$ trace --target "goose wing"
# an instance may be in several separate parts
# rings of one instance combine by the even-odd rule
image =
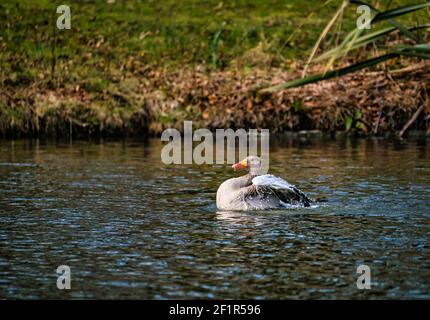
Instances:
[[[252,183],[255,187],[255,192],[260,195],[272,194],[278,198],[283,204],[296,205],[300,204],[306,207],[310,206],[312,200],[306,196],[303,192],[283,179],[269,174],[258,176],[252,179]]]

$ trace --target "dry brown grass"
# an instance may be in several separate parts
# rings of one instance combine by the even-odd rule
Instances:
[[[104,90],[100,93],[88,92],[81,88],[62,88],[52,89],[40,88],[34,83],[29,86],[19,86],[5,85],[0,88],[1,103],[0,108],[0,131],[5,135],[78,134],[83,135],[106,134],[117,134],[122,135],[142,133],[157,135],[169,127],[181,128],[183,120],[193,120],[196,127],[214,128],[268,128],[275,133],[291,130],[313,130],[334,131],[346,129],[367,134],[381,134],[385,132],[399,132],[422,105],[426,105],[408,129],[429,130],[430,124],[428,102],[430,77],[429,66],[421,63],[412,65],[405,69],[389,73],[382,71],[374,72],[364,71],[333,80],[263,95],[257,93],[259,88],[287,81],[300,74],[300,68],[290,73],[280,69],[256,70],[249,74],[234,70],[207,72],[198,68],[169,72],[161,70],[150,70],[141,78],[133,77],[122,79],[122,85],[115,91]]]

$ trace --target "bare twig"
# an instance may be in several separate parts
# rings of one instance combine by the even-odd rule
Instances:
[[[399,134],[399,137],[402,137],[405,132],[416,120],[420,114],[424,109],[425,108],[425,104],[422,104],[414,114],[412,117],[406,124],[402,129]]]
[[[380,86],[379,85],[379,81],[377,86],[376,87],[376,91],[377,89],[378,93],[381,97],[382,101],[380,111],[378,113],[378,117],[374,127],[373,134],[376,135],[378,131],[379,126],[383,111],[385,103],[383,96],[383,95],[380,94],[380,89],[379,91]]]
[[[378,117],[374,128],[373,133],[375,135],[377,135],[378,130],[383,111],[382,112],[383,108],[382,106],[381,109],[378,113]]]

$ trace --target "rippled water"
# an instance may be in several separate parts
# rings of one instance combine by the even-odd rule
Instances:
[[[259,212],[217,212],[215,205],[215,190],[223,180],[236,175],[228,166],[214,165],[162,165],[160,161],[161,144],[159,140],[135,141],[57,143],[36,141],[0,141],[0,298],[338,298],[430,298],[430,142],[421,141],[397,142],[379,139],[365,140],[317,140],[272,138],[270,172],[286,179],[314,197],[326,199],[314,208]],[[56,288],[56,267],[67,264],[72,270],[72,290],[62,292]],[[371,290],[357,290],[357,266],[366,263],[371,269]]]

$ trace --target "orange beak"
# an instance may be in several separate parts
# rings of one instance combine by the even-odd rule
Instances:
[[[246,169],[248,167],[247,160],[245,159],[240,162],[232,165],[232,168],[235,170]]]

